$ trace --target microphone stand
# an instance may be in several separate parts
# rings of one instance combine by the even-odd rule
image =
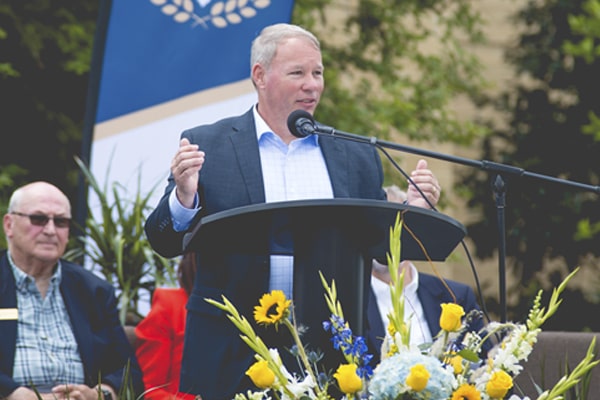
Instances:
[[[477,168],[496,174],[493,188],[496,201],[499,243],[499,292],[501,311],[501,322],[506,322],[507,318],[506,283],[506,253],[505,226],[506,186],[504,180],[504,175],[514,175],[520,177],[533,178],[569,186],[575,188],[600,194],[600,187],[525,171],[524,169],[504,164],[484,160],[480,161],[449,155],[380,140],[375,137],[367,137],[337,130],[331,127],[314,123],[310,133],[326,136],[336,137],[383,147],[404,152],[442,160]]]

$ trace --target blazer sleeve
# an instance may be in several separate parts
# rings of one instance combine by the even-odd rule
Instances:
[[[211,124],[193,127],[182,132],[180,136],[199,146],[208,156],[198,176],[198,195],[200,208],[191,223],[190,228],[203,216],[238,207],[265,202],[265,197],[260,158],[252,108],[242,115],[223,119]],[[169,204],[169,196],[176,184],[170,173],[164,193],[157,206],[148,217],[145,224],[145,232],[153,248],[160,254],[169,258],[182,254],[182,245],[185,232],[176,232],[173,227]]]
[[[147,237],[153,249],[159,254],[164,257],[169,258],[175,257],[182,254],[182,243],[185,232],[176,232],[173,227],[171,213],[169,207],[169,196],[171,191],[175,189],[175,182],[170,175],[167,187],[163,196],[154,210],[150,214],[146,220],[144,228]]]
[[[63,279],[61,285],[61,292],[71,320],[75,336],[84,366],[86,383],[90,386],[95,386],[99,381],[111,385],[118,393],[124,385],[132,388],[137,395],[143,391],[143,386],[141,374],[134,352],[127,338],[119,317],[118,303],[113,286],[89,271],[78,265],[61,260],[63,268]]]

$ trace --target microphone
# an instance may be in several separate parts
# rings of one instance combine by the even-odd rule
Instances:
[[[288,116],[287,123],[288,128],[292,134],[296,137],[301,138],[317,133],[317,130],[314,118],[310,113],[301,109],[299,109],[294,111]]]

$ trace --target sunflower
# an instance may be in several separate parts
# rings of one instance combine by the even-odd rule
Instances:
[[[282,290],[274,290],[269,293],[264,294],[259,301],[259,305],[254,307],[254,318],[257,323],[262,324],[277,324],[289,316],[289,307],[291,303],[291,300],[287,300]]]
[[[480,392],[476,389],[474,385],[466,384],[462,384],[453,394],[451,400],[481,400],[481,396]]]

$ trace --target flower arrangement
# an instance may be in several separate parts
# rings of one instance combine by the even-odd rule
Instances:
[[[480,331],[471,331],[469,326],[475,315],[466,315],[460,305],[450,303],[442,304],[440,322],[441,330],[431,343],[416,347],[410,345],[410,326],[404,321],[403,273],[397,274],[400,252],[400,236],[402,221],[400,214],[390,232],[390,251],[387,258],[392,280],[390,286],[393,308],[389,316],[388,331],[381,350],[381,362],[375,366],[369,365],[372,358],[362,337],[354,335],[344,317],[341,305],[338,299],[334,280],[330,286],[321,274],[327,305],[331,313],[329,320],[323,322],[323,328],[332,334],[332,347],[342,352],[345,361],[332,375],[318,370],[317,357],[303,346],[293,313],[293,302],[280,291],[275,290],[262,296],[254,310],[254,319],[258,324],[271,325],[276,329],[282,326],[289,330],[295,341],[296,355],[305,372],[301,375],[290,373],[281,360],[278,350],[267,347],[244,316],[240,315],[234,305],[225,296],[222,303],[209,299],[205,300],[225,311],[232,322],[240,331],[242,340],[255,352],[256,362],[245,372],[259,390],[236,394],[235,400],[290,399],[332,399],[330,387],[338,388],[344,399],[394,400],[531,400],[511,393],[513,378],[522,371],[521,362],[526,361],[533,348],[543,323],[554,314],[562,301],[560,295],[577,270],[568,275],[554,290],[546,308],[541,305],[541,290],[538,294],[524,324],[491,322]],[[593,340],[584,359],[552,388],[540,394],[536,400],[563,400],[563,394],[578,383],[599,361],[594,360],[594,342]],[[494,339],[498,342],[485,355],[482,351],[483,344]]]

